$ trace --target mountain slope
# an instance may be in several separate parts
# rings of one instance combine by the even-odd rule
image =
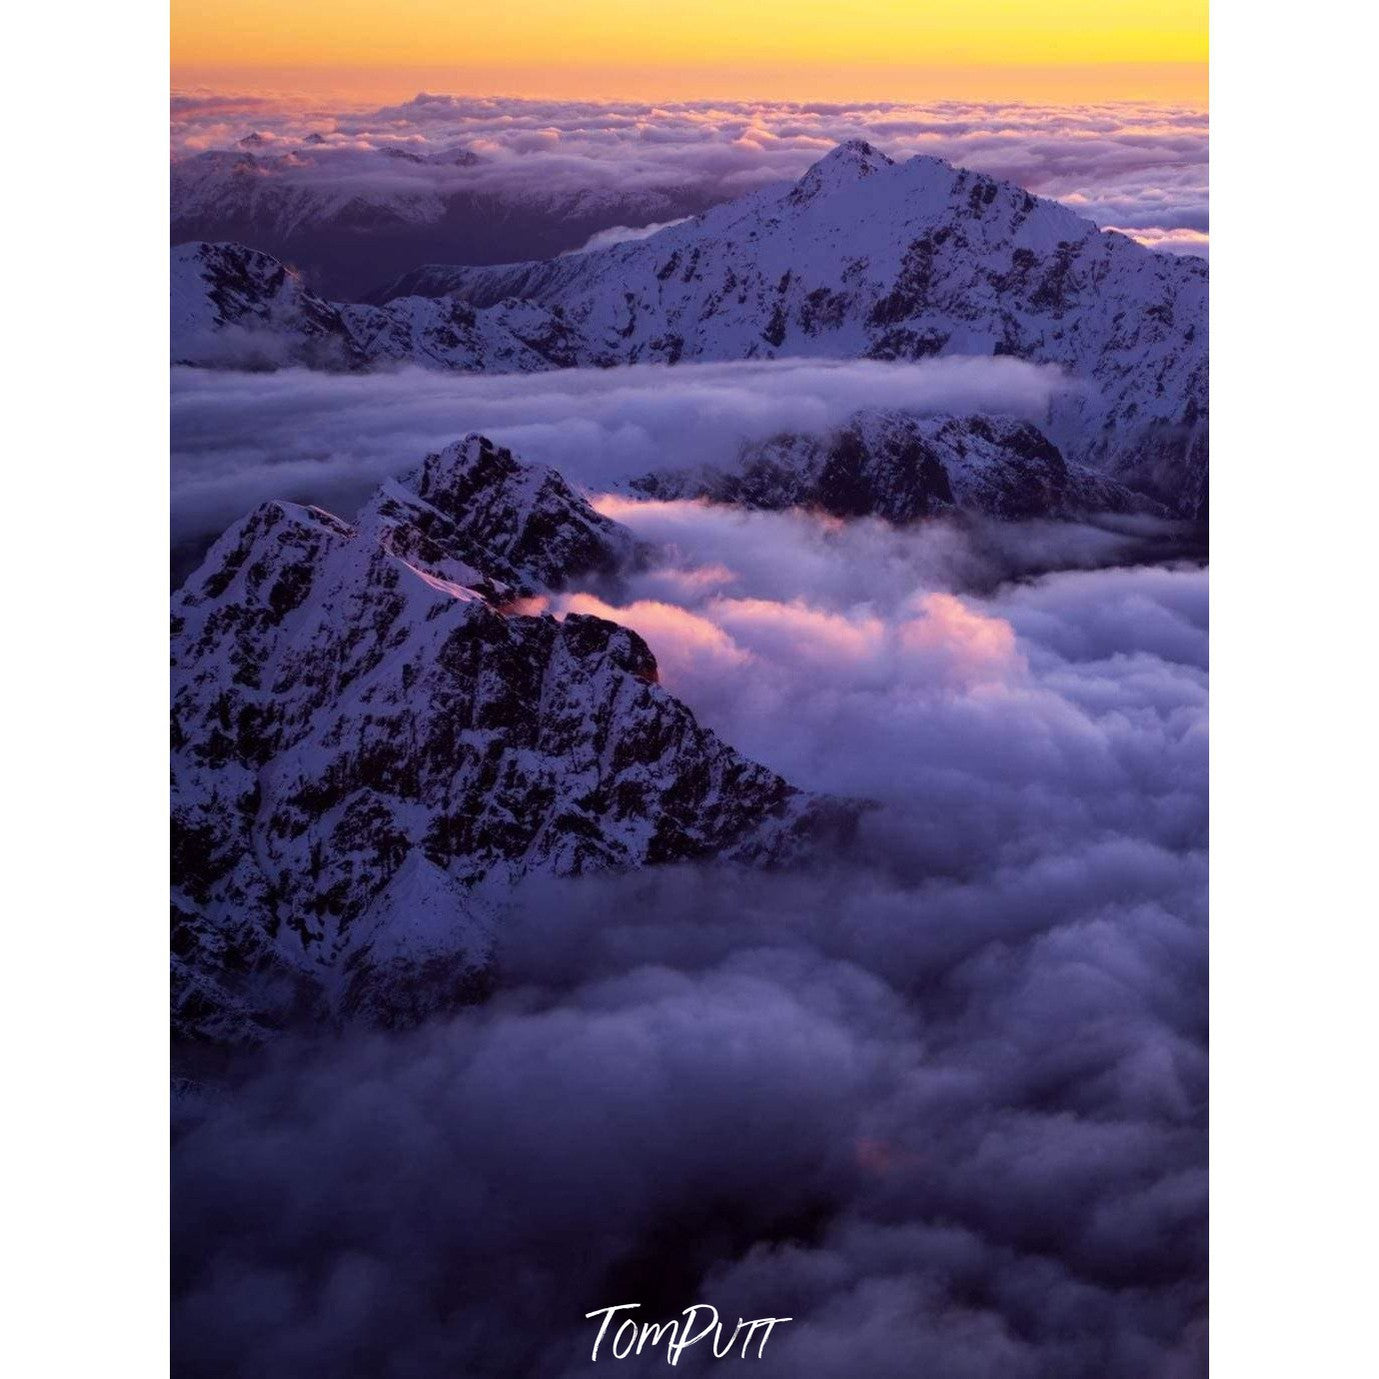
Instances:
[[[315,508],[268,502],[226,533],[173,602],[173,875],[174,1031],[185,1040],[251,1043],[293,1019],[357,1019],[402,1024],[483,990],[493,927],[505,886],[528,873],[563,875],[712,856],[754,864],[787,858],[810,832],[844,816],[729,749],[656,683],[656,661],[636,633],[595,617],[526,616],[505,606],[507,595],[635,556],[631,536],[581,503],[551,471],[531,471],[479,437],[471,437],[380,492],[352,524]]]
[[[897,411],[860,411],[844,427],[829,435],[786,434],[744,448],[733,468],[654,471],[630,481],[632,491],[648,498],[701,498],[755,509],[814,508],[840,518],[877,516],[900,526],[948,511],[975,512],[1005,520],[1072,517],[1105,512],[1167,515],[1159,504],[1084,466],[1069,464],[1040,431],[1025,421],[996,417],[917,416]]]
[[[445,279],[431,269],[431,281],[478,307],[511,296],[562,309],[594,353],[614,352],[623,362],[809,356],[917,359],[939,354],[1005,354],[1060,366],[1082,384],[1056,403],[1047,430],[1067,456],[1168,498],[1189,514],[1203,503],[1207,400],[1207,268],[1202,260],[1153,253],[1117,232],[1104,232],[1066,207],[928,156],[896,164],[864,142],[854,141],[832,151],[791,188],[764,190],[638,242],[545,263],[455,270]]]

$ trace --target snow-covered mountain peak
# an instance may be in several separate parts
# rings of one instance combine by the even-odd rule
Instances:
[[[831,150],[808,169],[795,185],[792,195],[799,200],[839,190],[895,166],[894,161],[864,139],[850,139]]]
[[[455,517],[473,507],[480,496],[519,495],[528,502],[534,494],[548,485],[571,502],[578,501],[561,475],[546,466],[520,462],[509,450],[496,446],[488,437],[473,431],[463,438],[428,456],[411,478],[420,497]]]
[[[856,809],[807,795],[723,744],[658,684],[656,660],[638,633],[598,617],[533,615],[491,600],[506,569],[534,586],[562,559],[585,557],[593,540],[631,540],[572,493],[479,436],[467,438],[381,490],[354,524],[293,503],[265,503],[226,533],[173,601],[173,825],[175,1029],[185,1038],[251,1042],[292,1018],[361,1018],[394,1025],[473,998],[483,990],[494,922],[509,884],[529,874],[559,875],[716,857],[754,866],[799,855],[822,830],[848,829]]]
[[[388,548],[439,579],[474,586],[475,580],[465,578],[464,568],[480,572],[484,589],[499,593],[527,593],[559,588],[578,575],[614,573],[636,559],[639,545],[629,531],[595,511],[553,468],[525,463],[486,437],[474,433],[428,456],[420,467],[380,490],[361,515],[360,525],[378,533]]]

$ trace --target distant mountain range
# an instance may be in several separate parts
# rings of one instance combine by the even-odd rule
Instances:
[[[290,1024],[362,1021],[395,1027],[478,997],[488,983],[493,927],[511,882],[533,873],[560,876],[709,857],[750,866],[780,863],[851,828],[856,807],[807,795],[725,745],[657,684],[657,662],[636,632],[592,616],[545,616],[521,599],[580,575],[610,576],[643,558],[630,532],[592,510],[553,470],[530,466],[474,435],[429,457],[417,471],[384,486],[353,522],[298,504],[267,502],[225,533],[173,601],[173,1031],[180,1040],[214,1044],[256,1043]]]
[[[187,244],[174,251],[173,359],[191,364],[268,366],[287,362],[352,369],[403,360],[438,368],[506,372],[637,363],[809,357],[915,360],[940,355],[1008,355],[1061,367],[1071,380],[1039,428],[1064,459],[1162,502],[1182,517],[1204,516],[1207,492],[1207,268],[1203,260],[1154,253],[1117,232],[1103,232],[1062,205],[928,156],[896,164],[863,141],[850,141],[821,159],[796,184],[756,192],[641,240],[565,257],[497,267],[427,267],[401,277],[376,305],[323,302],[273,259],[235,245]]]
[[[441,258],[480,264],[552,256],[579,248],[598,232],[668,221],[703,211],[717,199],[702,187],[616,188],[595,185],[506,187],[485,178],[486,159],[463,146],[423,153],[396,146],[383,149],[337,147],[318,137],[283,152],[261,136],[249,135],[236,150],[209,151],[174,161],[171,171],[171,242],[231,240],[253,245],[297,266],[319,293],[358,301],[419,263]]]

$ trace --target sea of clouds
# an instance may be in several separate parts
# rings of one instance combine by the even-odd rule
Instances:
[[[245,145],[269,165],[260,170],[301,185],[356,195],[402,196],[419,206],[435,195],[470,190],[537,199],[562,191],[623,193],[657,191],[721,201],[772,182],[795,179],[818,157],[846,138],[866,137],[894,158],[931,153],[1066,202],[1104,227],[1119,228],[1162,250],[1206,254],[1208,219],[1208,118],[1201,109],[1134,103],[1064,106],[974,103],[673,102],[661,104],[480,98],[427,93],[383,109],[340,109],[302,100],[184,90],[172,101],[172,149],[175,159]],[[419,155],[424,161],[378,157],[384,149]],[[472,166],[459,165],[453,155],[468,151],[479,157]]]
[[[802,873],[760,875],[696,866],[528,886],[502,930],[499,994],[488,1006],[411,1033],[281,1049],[180,1137],[174,1160],[175,1350],[179,1374],[295,1379],[341,1374],[575,1376],[589,1363],[593,1309],[633,1301],[658,1322],[701,1300],[732,1317],[789,1316],[755,1366],[786,1379],[939,1375],[970,1379],[1172,1379],[1205,1373],[1206,1195],[1206,574],[1188,565],[1063,572],[975,593],[955,591],[984,556],[949,527],[899,533],[806,517],[615,501],[617,514],[665,551],[616,605],[574,590],[559,605],[618,617],[642,631],[661,660],[665,684],[735,745],[807,785],[873,800],[856,845]],[[645,1374],[666,1363],[660,1354],[618,1363]],[[717,1363],[686,1351],[681,1368]]]
[[[482,422],[531,457],[560,462],[657,553],[618,585],[568,589],[548,607],[608,615],[641,631],[659,659],[663,684],[729,743],[805,787],[869,801],[856,843],[802,871],[760,875],[702,865],[529,885],[518,893],[499,942],[499,993],[488,1005],[403,1035],[355,1035],[273,1051],[180,1127],[174,1159],[175,1361],[179,1375],[267,1379],[462,1374],[563,1379],[587,1372],[595,1309],[634,1301],[655,1322],[706,1301],[730,1317],[788,1316],[753,1367],[781,1378],[1182,1379],[1205,1374],[1207,572],[1195,564],[1110,565],[1121,534],[1066,524],[841,523],[802,513],[754,513],[598,491],[651,460],[678,462],[788,424],[825,423],[868,401],[1041,408],[1056,380],[1015,361],[936,361],[914,366],[792,364],[467,380],[410,371],[379,377],[179,374],[174,386],[175,506],[190,524],[299,484],[304,498],[359,491]],[[647,1374],[666,1364],[661,1352],[614,1363]],[[699,1373],[717,1363],[691,1348],[677,1367]]]

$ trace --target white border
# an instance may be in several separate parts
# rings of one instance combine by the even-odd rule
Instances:
[[[9,16],[4,104],[5,374],[2,555],[7,611],[5,644],[6,810],[3,1045],[9,1066],[6,1094],[5,1328],[0,1333],[0,1364],[13,1375],[154,1378],[167,1372],[166,590],[167,512],[167,19],[162,6],[76,2],[58,7],[22,7]]]
[[[1360,35],[1358,10],[1332,2],[1289,7],[1216,0],[1213,17],[1212,146],[1213,657],[1212,662],[1212,1367],[1217,1379],[1356,1375],[1373,1371],[1375,1084],[1376,906],[1373,881],[1376,683],[1374,523],[1379,519],[1378,446],[1370,424],[1375,347],[1374,234],[1379,211],[1371,151],[1374,55]]]
[[[1213,18],[1213,617],[1213,1366],[1218,1379],[1358,1374],[1375,1364],[1367,1325],[1373,1276],[1375,895],[1369,859],[1375,827],[1375,431],[1374,412],[1376,176],[1370,154],[1372,59],[1358,8],[1326,0],[1301,8],[1216,0]],[[78,2],[12,21],[6,108],[8,371],[3,559],[8,597],[9,861],[3,1039],[10,1061],[7,1245],[10,1320],[0,1351],[12,1373],[83,1376],[166,1374],[166,896],[164,604],[166,589],[166,27],[162,8]]]

